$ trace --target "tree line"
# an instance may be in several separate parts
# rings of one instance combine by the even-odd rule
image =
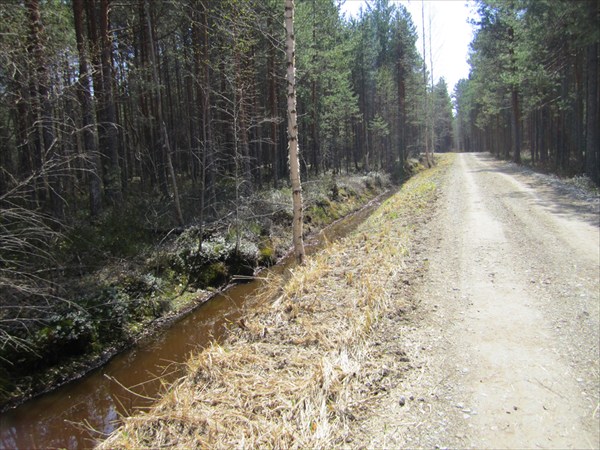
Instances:
[[[469,78],[459,81],[455,90],[457,113],[457,133],[461,148],[471,151],[489,151],[501,157],[519,162],[525,159],[535,165],[562,174],[586,174],[598,185],[600,174],[600,145],[599,78],[600,4],[595,0],[477,0],[478,19],[474,21],[476,34],[472,43],[470,58],[471,72]]]
[[[0,197],[19,186],[27,192],[20,201],[29,208],[41,208],[59,220],[70,220],[85,207],[93,218],[135,193],[157,195],[172,203],[174,220],[181,224],[216,205],[221,184],[236,183],[243,196],[270,184],[275,186],[287,176],[283,7],[280,1],[230,0],[210,1],[89,0],[12,0],[1,5],[0,132],[1,154]],[[415,47],[416,31],[407,10],[385,0],[372,1],[357,20],[343,18],[334,0],[306,0],[296,2],[298,104],[302,171],[307,174],[346,170],[388,170],[400,176],[405,160],[423,147],[423,98],[428,93],[422,78],[423,65]],[[180,197],[194,195],[199,207],[182,210]]]

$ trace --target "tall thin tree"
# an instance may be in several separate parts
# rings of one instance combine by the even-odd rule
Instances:
[[[155,96],[156,106],[156,118],[160,133],[161,144],[163,147],[163,152],[166,156],[167,162],[167,166],[172,185],[175,210],[177,221],[180,226],[184,226],[184,220],[180,202],[177,180],[171,156],[171,149],[169,137],[165,122],[162,101],[162,95],[160,91],[160,82],[158,72],[155,45],[152,34],[152,25],[149,1],[144,1],[145,16],[147,23],[147,28],[149,47],[149,55],[151,64],[152,72],[153,87]]]
[[[81,106],[82,113],[83,137],[83,144],[85,147],[85,153],[88,159],[89,181],[90,215],[94,217],[99,215],[102,209],[101,186],[101,180],[99,172],[100,164],[98,157],[96,139],[96,127],[90,83],[89,59],[87,41],[84,32],[84,9],[83,0],[73,0],[72,4],[74,17],[74,23],[79,60],[79,82],[77,88],[77,92]]]
[[[429,144],[429,123],[430,115],[429,100],[427,90],[427,83],[426,50],[425,18],[425,7],[424,0],[422,0],[422,6],[421,10],[422,16],[422,30],[423,52],[423,82],[425,91],[424,95],[425,113],[425,131],[424,135],[425,153],[425,160],[428,167],[432,164],[430,164],[429,152],[430,148]]]
[[[297,116],[296,105],[295,64],[294,8],[295,10],[294,0],[284,0],[285,10],[286,46],[287,70],[287,99],[288,121],[288,136],[289,154],[290,176],[292,188],[293,216],[293,227],[292,225],[294,253],[298,263],[303,263],[305,255],[303,240],[303,210],[302,189],[300,177]]]

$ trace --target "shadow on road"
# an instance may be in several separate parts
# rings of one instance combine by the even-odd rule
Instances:
[[[474,153],[483,167],[469,171],[473,173],[494,173],[507,175],[513,177],[526,186],[531,192],[524,191],[514,192],[507,197],[523,199],[528,197],[538,205],[543,207],[555,215],[568,219],[575,217],[595,227],[600,229],[600,198],[594,197],[590,194],[575,186],[566,183],[555,176],[538,173],[529,168],[505,161],[499,160],[489,153]]]

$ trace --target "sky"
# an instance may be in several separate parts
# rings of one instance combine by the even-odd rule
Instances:
[[[433,70],[434,80],[436,84],[440,77],[444,77],[448,86],[449,93],[452,94],[455,84],[462,78],[467,78],[469,73],[468,56],[468,50],[473,34],[473,27],[467,22],[470,17],[474,17],[474,7],[465,0],[424,0],[426,34],[429,35],[429,22],[433,31],[431,37],[431,46],[433,50]],[[423,54],[423,44],[421,39],[422,29],[422,0],[417,0],[391,1],[397,4],[403,4],[411,14],[419,36],[417,46],[419,53]],[[347,15],[357,15],[361,6],[366,10],[366,2],[362,0],[347,0],[340,10]],[[427,37],[427,65],[430,70],[429,43],[429,37]]]

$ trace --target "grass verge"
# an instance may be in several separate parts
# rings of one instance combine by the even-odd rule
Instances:
[[[386,380],[392,371],[402,371],[402,348],[382,359],[370,339],[374,328],[384,315],[399,314],[410,304],[402,288],[406,283],[405,262],[409,256],[412,229],[428,217],[437,199],[440,183],[453,159],[453,155],[442,155],[437,166],[413,177],[353,233],[308,259],[305,265],[294,270],[287,281],[274,278],[244,320],[232,325],[230,336],[224,344],[210,347],[189,359],[187,375],[167,391],[154,407],[147,411],[126,419],[124,425],[101,444],[101,448],[156,448],[166,446],[193,448],[274,448],[312,448],[344,445],[351,441],[351,423],[386,391]]]

